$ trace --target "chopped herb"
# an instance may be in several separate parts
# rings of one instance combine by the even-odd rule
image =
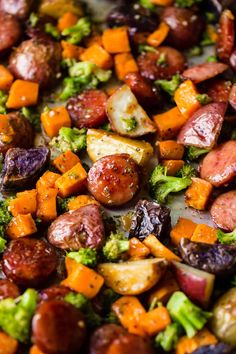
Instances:
[[[196,98],[201,105],[205,105],[211,102],[213,100],[206,94],[198,94],[196,97]]]
[[[125,129],[127,132],[131,132],[135,130],[136,129],[138,124],[136,119],[133,117],[129,118],[123,118],[121,119],[125,127]]]
[[[215,21],[216,20],[216,16],[215,13],[211,12],[205,12],[206,19],[208,23],[211,23]]]
[[[157,61],[157,65],[159,65],[164,66],[166,63],[166,57],[165,53],[161,53]]]
[[[60,38],[60,34],[56,27],[51,23],[46,23],[44,28],[46,33],[51,35],[51,36],[57,40],[61,39]]]
[[[207,62],[218,62],[218,60],[216,55],[212,55],[213,56],[209,56],[207,59]]]
[[[0,114],[6,114],[7,112],[6,103],[8,99],[8,95],[3,91],[0,90]]]
[[[155,7],[150,0],[139,0],[140,5],[150,10],[150,11],[154,11],[155,9]]]
[[[203,34],[203,37],[200,43],[202,47],[203,46],[210,46],[215,44],[215,43],[210,37],[208,32],[206,30]]]
[[[144,44],[140,44],[138,47],[138,51],[139,53],[148,52],[157,52],[157,51],[154,47]]]
[[[155,85],[160,86],[162,90],[166,92],[170,95],[173,96],[175,92],[179,86],[181,82],[181,79],[179,74],[177,74],[173,76],[171,80],[157,80],[155,81]]]
[[[29,20],[31,27],[34,27],[32,28],[36,27],[37,23],[38,23],[39,19],[38,15],[36,13],[32,12],[30,15]]]
[[[192,48],[188,51],[188,57],[193,57],[202,55],[203,52],[202,47],[198,46],[196,46]]]
[[[91,32],[91,24],[90,20],[86,17],[79,19],[77,23],[73,26],[62,31],[62,35],[68,37],[66,40],[72,44],[79,44],[83,38],[89,36]]]
[[[201,3],[204,0],[176,0],[175,3],[176,6],[183,8],[189,8],[193,6],[194,5]]]

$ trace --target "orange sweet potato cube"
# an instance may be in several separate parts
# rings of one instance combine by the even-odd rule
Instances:
[[[38,101],[39,88],[39,84],[37,83],[21,80],[16,80],[11,86],[8,99],[6,103],[7,108],[12,109],[18,109],[23,107],[36,105]]]
[[[205,210],[207,206],[208,202],[209,199],[213,189],[213,186],[209,182],[204,180],[200,178],[192,178],[192,183],[188,188],[185,193],[185,200],[187,205],[195,209],[200,210]]]
[[[107,29],[103,32],[102,41],[104,47],[107,52],[113,54],[128,52],[132,51],[131,50],[129,42],[128,32],[128,28],[124,26],[124,27],[113,28],[111,29]]]
[[[71,120],[68,112],[64,106],[54,108],[41,114],[41,120],[45,133],[51,138],[58,135],[59,131],[62,127],[71,127]]]

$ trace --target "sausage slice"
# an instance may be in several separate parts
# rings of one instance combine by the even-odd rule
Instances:
[[[21,20],[23,20],[27,18],[29,14],[33,0],[0,0],[0,11],[2,11],[10,14]]]
[[[213,186],[218,187],[225,185],[233,179],[236,174],[236,141],[231,140],[225,143],[216,148],[207,154],[205,158],[204,158],[200,167],[200,177],[210,182]]]
[[[232,87],[231,92],[230,90],[229,101],[230,105],[234,108],[235,111],[236,109],[236,85],[235,83]]]
[[[13,16],[9,14],[2,12],[0,12],[0,24],[1,22],[0,31],[0,55],[4,54],[15,45],[20,38],[21,34],[21,28],[19,23],[17,19]]]
[[[3,279],[1,280],[0,281],[0,300],[10,297],[11,298],[17,298],[19,295],[20,297],[20,291],[16,284],[7,279]]]
[[[235,25],[234,16],[230,10],[227,9],[222,12],[219,23],[219,28],[217,46],[217,52],[218,56],[222,61],[227,63],[229,60],[232,53],[234,47],[235,35]]]
[[[219,63],[209,62],[211,63],[206,63],[197,65],[186,70],[182,73],[182,75],[184,79],[188,79],[192,81],[196,84],[214,77],[222,73],[229,68],[227,64],[217,62]]]
[[[236,227],[236,192],[235,190],[223,194],[218,197],[214,202],[211,207],[210,212],[211,215],[213,220],[218,227],[228,231],[233,231]]]
[[[128,154],[118,154],[114,155],[110,155],[102,158],[93,165],[88,174],[88,188],[91,194],[101,203],[110,206],[118,206],[126,203],[131,200],[139,189],[139,173],[138,166],[132,158],[130,158]]]

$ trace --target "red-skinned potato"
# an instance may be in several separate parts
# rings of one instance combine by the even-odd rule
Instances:
[[[214,275],[201,270],[199,270],[179,262],[172,262],[176,278],[179,285],[182,291],[191,299],[199,304],[203,306],[207,306],[211,297],[214,286],[215,277]]]
[[[114,130],[123,136],[133,137],[137,137],[145,135],[149,133],[154,133],[156,129],[154,124],[143,109],[139,104],[136,98],[128,85],[124,85],[119,89],[108,99],[107,104],[107,114],[113,130]]]

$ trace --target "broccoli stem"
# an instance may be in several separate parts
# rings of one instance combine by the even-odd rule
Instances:
[[[161,346],[163,350],[168,351],[170,351],[174,349],[178,341],[180,336],[182,333],[182,327],[177,323],[173,323],[168,326],[167,326],[165,330],[157,335],[155,339],[155,342],[156,346]]]

